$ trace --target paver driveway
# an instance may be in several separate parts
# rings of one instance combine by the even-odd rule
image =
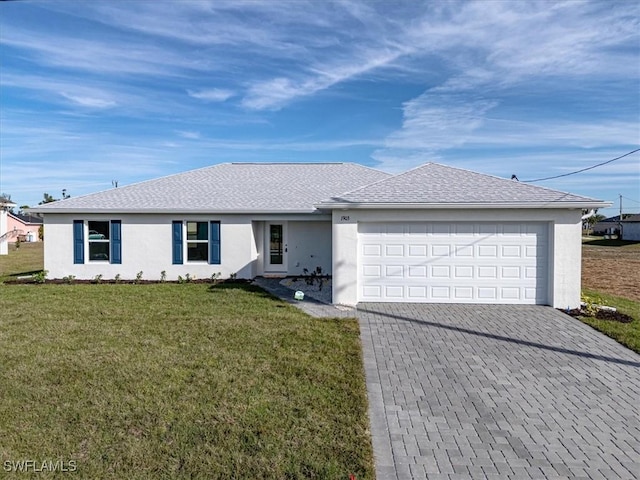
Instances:
[[[627,479],[640,477],[640,356],[574,319],[549,307],[529,306],[390,304],[359,304],[358,312],[362,338],[378,479],[559,478]]]

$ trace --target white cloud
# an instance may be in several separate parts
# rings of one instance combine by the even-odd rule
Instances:
[[[114,101],[101,98],[82,96],[75,95],[64,92],[59,92],[63,97],[83,107],[94,108],[109,108],[113,107],[118,104]]]
[[[196,140],[201,138],[201,134],[199,132],[191,131],[177,131],[176,133],[181,137],[187,139]]]
[[[235,92],[231,90],[225,89],[211,88],[213,89],[208,89],[194,90],[188,89],[187,91],[188,95],[194,98],[206,101],[217,102],[223,102],[234,96]]]

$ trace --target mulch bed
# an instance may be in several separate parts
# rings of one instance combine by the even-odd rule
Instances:
[[[50,284],[132,284],[147,285],[164,283],[169,284],[188,284],[186,283],[219,285],[224,284],[250,284],[252,280],[246,279],[219,279],[213,280],[206,278],[201,279],[193,279],[180,281],[168,280],[164,281],[156,280],[126,280],[102,279],[99,281],[94,280],[76,279],[71,280],[65,279],[48,279],[43,283]],[[26,278],[4,280],[4,285],[42,284],[30,277]]]
[[[600,310],[596,312],[595,316],[591,315],[584,310],[580,309],[574,309],[570,310],[560,310],[573,317],[590,317],[598,319],[603,320],[615,321],[623,323],[629,323],[633,321],[633,318],[625,314],[618,311]]]

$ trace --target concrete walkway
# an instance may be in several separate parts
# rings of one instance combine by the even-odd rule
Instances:
[[[640,479],[640,356],[578,321],[549,307],[530,306],[378,304],[359,304],[357,312],[361,328],[377,476],[378,480],[395,479],[556,479]]]
[[[337,306],[321,302],[306,295],[303,301],[298,301],[294,299],[294,291],[280,284],[280,278],[270,278],[258,277],[254,279],[253,283],[275,296],[299,308],[309,315],[319,318],[355,318],[357,309],[344,306]]]

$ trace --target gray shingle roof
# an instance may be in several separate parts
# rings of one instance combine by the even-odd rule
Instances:
[[[314,204],[322,200],[386,178],[389,174],[354,163],[226,163],[130,185],[80,197],[75,197],[35,207],[31,211],[44,213],[85,212],[243,212],[281,212],[285,213],[314,212]]]
[[[404,204],[422,204],[501,205],[529,204],[542,205],[580,203],[592,204],[602,202],[590,198],[497,177],[433,163],[428,163],[414,169],[382,180],[321,202],[322,206],[331,207],[331,204],[369,204],[373,205]]]

